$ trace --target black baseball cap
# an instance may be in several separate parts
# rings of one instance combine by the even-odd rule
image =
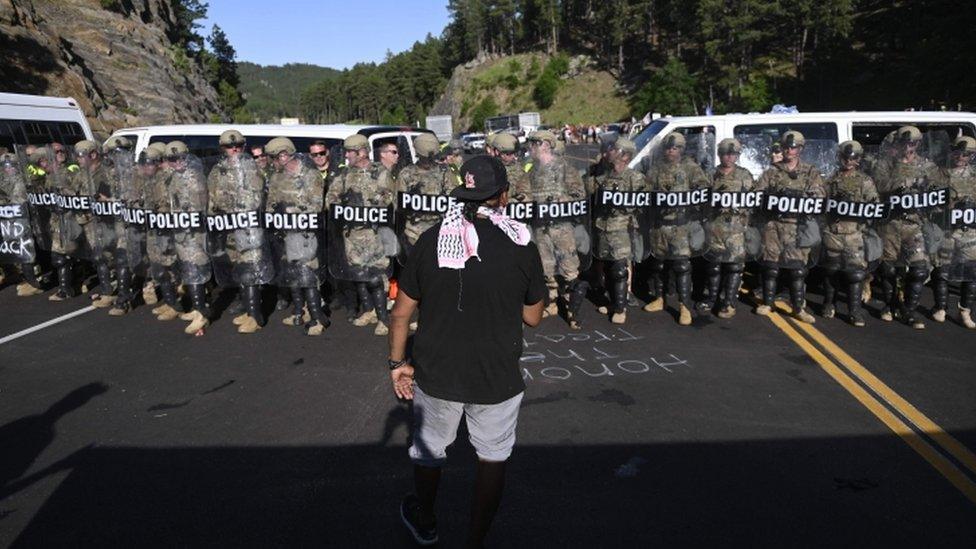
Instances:
[[[451,196],[462,201],[482,201],[497,195],[509,185],[504,165],[498,158],[480,155],[465,161],[460,168],[461,184],[451,192]]]

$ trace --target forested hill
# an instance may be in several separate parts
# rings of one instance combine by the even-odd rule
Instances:
[[[248,62],[239,62],[237,68],[240,79],[239,88],[245,100],[245,109],[250,112],[256,122],[276,122],[283,117],[301,117],[299,105],[302,92],[312,85],[337,76],[341,72],[334,69],[310,64],[290,63],[280,66],[264,66]]]

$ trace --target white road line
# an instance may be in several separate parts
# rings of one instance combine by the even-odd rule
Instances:
[[[96,309],[94,306],[88,306],[78,310],[47,321],[37,325],[7,336],[0,338],[0,345],[1,345],[43,329],[86,313]]]

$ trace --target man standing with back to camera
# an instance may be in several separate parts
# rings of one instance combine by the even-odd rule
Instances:
[[[459,172],[464,183],[451,193],[458,200],[441,223],[424,232],[418,240],[399,279],[400,291],[392,314],[389,364],[395,395],[413,401],[413,443],[409,451],[414,468],[416,494],[408,495],[401,504],[401,518],[419,545],[432,545],[438,541],[434,503],[447,448],[454,440],[462,415],[466,416],[469,438],[479,457],[466,546],[481,547],[501,499],[506,461],[514,445],[518,412],[525,387],[517,367],[522,349],[522,323],[534,326],[540,322],[547,293],[540,256],[527,227],[503,214],[508,200],[508,183],[504,166],[498,159],[481,155],[466,162]],[[410,317],[418,309],[420,319],[411,357],[405,356]]]

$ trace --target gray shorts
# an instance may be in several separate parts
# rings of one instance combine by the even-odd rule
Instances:
[[[480,459],[484,461],[501,462],[506,461],[510,455],[515,442],[515,433],[519,408],[524,392],[500,403],[488,405],[463,403],[439,399],[425,394],[415,383],[414,387],[413,410],[414,425],[413,432],[413,442],[408,452],[412,461],[419,465],[433,467],[442,465],[446,458],[446,448],[454,442],[462,414],[466,417],[469,439]]]

